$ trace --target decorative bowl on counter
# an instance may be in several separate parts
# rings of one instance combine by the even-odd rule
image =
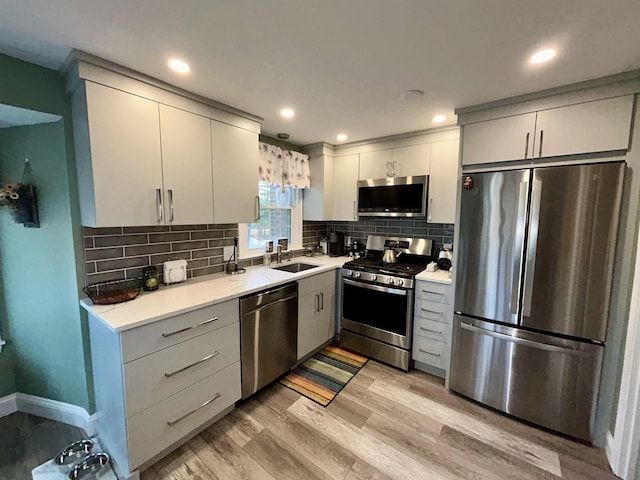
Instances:
[[[83,290],[94,304],[100,305],[115,304],[131,300],[138,296],[142,287],[142,281],[138,278],[130,279],[101,282],[96,283],[85,286]]]

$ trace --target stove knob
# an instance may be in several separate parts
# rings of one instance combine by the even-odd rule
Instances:
[[[372,274],[370,278],[371,281],[375,281],[377,280],[377,276],[376,274]]]
[[[403,281],[402,279],[398,279],[396,282],[396,285],[399,286],[403,286]]]
[[[346,271],[347,275],[347,276],[351,276],[353,275],[353,271],[352,270],[348,270]]]
[[[387,281],[388,284],[393,285],[394,281],[393,278],[388,278]]]
[[[356,278],[360,278],[361,276],[361,272],[355,272],[355,276]]]

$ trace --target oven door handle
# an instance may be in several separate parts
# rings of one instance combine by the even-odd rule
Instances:
[[[376,285],[372,285],[367,283],[355,281],[349,279],[343,278],[343,283],[361,288],[398,295],[407,296],[407,290],[398,289],[381,286]]]

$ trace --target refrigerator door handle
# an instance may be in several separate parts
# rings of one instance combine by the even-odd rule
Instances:
[[[538,349],[547,351],[560,353],[568,355],[586,357],[592,356],[592,353],[585,351],[538,342],[501,333],[488,330],[469,324],[460,321],[460,327],[465,330],[478,334],[490,336],[498,339],[512,342],[518,344],[529,346]]]
[[[516,233],[514,243],[513,270],[512,280],[511,313],[516,316],[519,310],[518,306],[521,293],[521,281],[522,265],[524,258],[524,234],[526,226],[527,193],[529,184],[528,178],[529,172],[527,172],[525,180],[520,182],[518,197]]]
[[[542,181],[534,178],[532,187],[530,216],[528,237],[527,254],[525,265],[524,292],[523,299],[523,317],[529,317],[531,313],[535,265],[537,252],[538,230],[540,218],[540,211],[542,192]]]

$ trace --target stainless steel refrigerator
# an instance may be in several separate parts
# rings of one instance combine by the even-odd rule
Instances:
[[[590,441],[593,424],[605,340],[614,256],[624,172],[624,162],[501,171],[463,175],[459,236],[457,240],[454,332],[450,384],[452,390],[502,411],[544,427]]]

